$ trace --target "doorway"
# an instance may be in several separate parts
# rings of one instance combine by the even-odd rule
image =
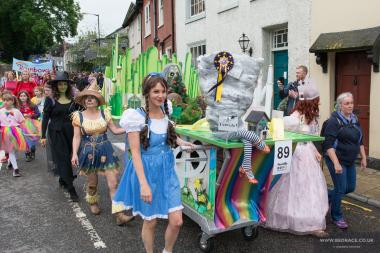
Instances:
[[[336,93],[335,98],[340,94],[344,92],[351,92],[354,97],[354,114],[358,117],[361,127],[363,130],[363,143],[367,154],[368,154],[369,144],[369,123],[370,93],[371,71],[371,65],[367,58],[367,54],[364,52],[351,52],[347,53],[336,53]]]
[[[284,86],[286,86],[288,82],[288,50],[282,50],[280,51],[274,51],[274,84],[273,88],[274,88],[273,92],[274,96],[274,109],[277,109],[278,105],[281,101],[279,94],[279,91],[277,83],[277,79],[280,77],[284,77],[285,81],[284,82]]]

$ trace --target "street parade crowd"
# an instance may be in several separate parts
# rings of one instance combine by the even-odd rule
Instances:
[[[102,73],[70,73],[65,72],[47,73],[40,77],[31,75],[26,71],[21,73],[20,80],[16,79],[14,72],[8,71],[2,80],[0,110],[1,138],[1,149],[5,154],[1,161],[7,165],[15,178],[23,175],[17,162],[17,154],[22,151],[26,162],[34,162],[38,142],[45,148],[54,165],[53,171],[58,177],[58,184],[69,193],[72,201],[77,202],[79,198],[73,183],[77,174],[87,177],[86,190],[86,200],[92,214],[97,215],[101,213],[98,190],[98,176],[105,176],[117,225],[123,225],[133,221],[134,216],[139,216],[144,220],[141,233],[146,252],[153,252],[157,219],[168,219],[168,225],[165,232],[165,247],[162,252],[172,252],[182,224],[182,209],[180,185],[175,169],[175,159],[172,149],[177,146],[186,146],[190,149],[194,148],[194,144],[181,139],[176,133],[175,124],[171,121],[172,103],[167,98],[169,87],[162,73],[149,73],[142,82],[142,95],[145,106],[135,109],[127,109],[123,113],[118,126],[113,122],[110,112],[100,108],[106,101],[99,91],[103,85],[104,79]],[[278,78],[278,86],[282,100],[280,107],[284,112],[285,129],[295,131],[324,136],[325,140],[319,149],[311,142],[301,142],[297,144],[291,163],[292,171],[283,175],[275,186],[271,189],[266,209],[267,215],[264,226],[269,229],[298,234],[310,234],[320,237],[327,237],[326,226],[326,214],[330,211],[334,224],[341,229],[348,229],[348,224],[343,215],[341,205],[343,195],[355,191],[356,177],[355,160],[360,153],[362,169],[366,167],[366,156],[363,144],[363,133],[357,117],[353,114],[354,98],[351,93],[342,93],[337,98],[336,109],[323,124],[319,120],[319,110],[320,98],[318,90],[304,81],[307,76],[307,67],[300,65],[296,71],[296,81],[284,86],[284,79]],[[120,163],[107,136],[109,132],[115,135],[127,134],[125,158],[125,168]],[[267,153],[271,151],[264,141],[251,133],[248,147],[251,151],[253,146]],[[257,184],[249,162],[244,161],[239,172],[252,184]],[[326,163],[335,187],[328,191],[321,167],[322,159]],[[132,216],[125,213],[132,208]]]

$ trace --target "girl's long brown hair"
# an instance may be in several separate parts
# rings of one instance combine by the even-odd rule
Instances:
[[[27,91],[23,90],[19,92],[17,98],[19,107],[20,106],[22,105],[22,101],[20,100],[20,96],[21,94],[25,94],[27,97],[27,99],[26,104],[31,108],[33,108],[35,106],[31,101],[31,99]]]
[[[300,114],[305,116],[306,122],[308,124],[310,124],[313,120],[318,118],[319,116],[319,97],[316,98],[312,100],[300,100],[297,102],[295,107],[293,111],[298,111]]]
[[[142,145],[145,150],[149,147],[148,129],[149,113],[149,93],[151,89],[155,87],[159,83],[164,87],[166,92],[168,91],[168,85],[164,78],[158,75],[153,76],[149,75],[144,78],[142,86],[142,94],[145,99],[145,122],[146,126],[142,130],[140,133],[140,141]],[[173,125],[169,120],[167,131],[167,144],[171,147],[175,147],[176,143],[177,136]],[[164,103],[164,111],[169,119],[169,111],[168,109],[167,98]]]

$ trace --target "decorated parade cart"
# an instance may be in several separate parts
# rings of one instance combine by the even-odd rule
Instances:
[[[265,221],[265,205],[269,191],[278,180],[282,174],[272,176],[272,168],[274,167],[275,155],[281,155],[278,149],[286,150],[281,144],[275,149],[276,141],[267,138],[266,143],[271,147],[271,151],[268,155],[256,150],[252,153],[252,167],[259,184],[251,184],[243,177],[239,177],[239,171],[243,158],[243,144],[239,141],[226,141],[215,137],[211,131],[203,129],[194,130],[192,126],[177,126],[176,131],[186,140],[190,141],[197,145],[195,150],[182,150],[179,146],[176,150],[176,171],[181,183],[182,200],[184,207],[184,213],[200,226],[202,231],[199,236],[199,247],[204,252],[209,252],[213,247],[215,235],[240,228],[245,239],[250,240],[256,238],[258,234],[257,225]],[[292,150],[297,142],[316,141],[322,141],[322,137],[291,132],[285,132],[284,140],[278,142],[290,141]]]
[[[322,137],[292,132],[284,132],[283,118],[272,112],[273,90],[273,68],[270,64],[267,69],[263,70],[263,59],[250,57],[244,54],[233,54],[225,51],[199,56],[196,69],[191,63],[192,58],[191,53],[187,53],[184,64],[178,62],[175,53],[170,60],[166,55],[159,57],[157,48],[153,47],[144,52],[135,60],[131,60],[131,52],[129,48],[125,55],[118,55],[118,40],[116,36],[111,63],[106,69],[106,84],[103,91],[114,118],[119,118],[124,109],[141,107],[145,103],[141,96],[141,82],[148,73],[160,71],[169,84],[168,98],[173,104],[172,120],[177,124],[176,131],[182,138],[195,144],[195,148],[190,149],[181,147],[175,148],[176,171],[180,181],[182,199],[185,214],[200,226],[199,247],[204,252],[212,251],[215,235],[240,228],[245,239],[252,240],[258,236],[257,226],[266,220],[265,208],[269,192],[283,174],[289,172],[293,150],[298,142],[323,141]],[[254,145],[252,139],[246,138],[253,135],[262,140],[270,147],[270,153],[265,153],[255,148],[247,148],[247,144]],[[240,174],[239,170],[243,163],[247,164],[247,157],[257,183],[250,183],[245,176]],[[239,133],[239,138],[230,139],[229,137]],[[267,72],[266,82],[263,79],[263,71]],[[253,150],[247,153],[243,150]]]

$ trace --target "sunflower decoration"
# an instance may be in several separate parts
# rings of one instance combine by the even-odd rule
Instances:
[[[202,191],[201,190],[202,186],[202,182],[201,179],[198,178],[194,180],[194,188],[196,192]]]
[[[201,213],[204,213],[212,208],[212,205],[209,200],[208,194],[206,193],[206,189],[203,185],[203,179],[197,178],[194,181],[194,189],[196,193],[195,206],[196,210]]]
[[[204,204],[206,204],[207,200],[206,195],[202,193],[198,195],[198,202]]]
[[[232,55],[228,52],[224,51],[222,51],[215,56],[214,61],[214,65],[218,72],[217,83],[210,88],[208,92],[215,90],[215,100],[216,102],[220,102],[222,94],[222,90],[223,82],[227,76],[227,73],[233,68],[234,64],[234,59]]]

